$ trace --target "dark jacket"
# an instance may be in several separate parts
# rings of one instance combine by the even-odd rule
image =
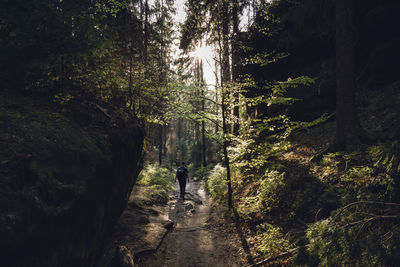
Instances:
[[[178,179],[186,179],[188,176],[188,171],[186,167],[182,166],[180,166],[177,170],[176,175]]]

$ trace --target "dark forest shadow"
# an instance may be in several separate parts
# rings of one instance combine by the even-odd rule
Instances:
[[[246,252],[246,256],[247,262],[251,265],[255,264],[254,263],[254,260],[251,254],[249,245],[248,244],[244,234],[241,228],[240,219],[240,217],[236,209],[234,207],[233,209],[234,219],[236,231],[241,241],[242,246],[245,252]]]

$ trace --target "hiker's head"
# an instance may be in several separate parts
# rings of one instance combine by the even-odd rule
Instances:
[[[181,163],[181,166],[185,166],[185,162],[183,160]]]

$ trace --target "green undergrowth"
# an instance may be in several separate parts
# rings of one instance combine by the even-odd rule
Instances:
[[[362,127],[372,135],[376,143],[362,144],[356,142],[350,150],[333,153],[319,154],[330,146],[334,140],[336,129],[333,114],[329,115],[325,114],[310,122],[292,122],[288,116],[277,116],[260,121],[241,136],[232,140],[230,150],[234,204],[240,224],[247,234],[246,238],[252,250],[258,252],[258,257],[269,258],[285,254],[272,264],[279,266],[400,266],[400,232],[398,228],[400,221],[400,142],[398,138],[398,125],[394,125],[399,113],[398,97],[394,100],[386,97],[381,92],[375,91],[366,96],[360,116]],[[225,206],[227,198],[226,181],[226,169],[218,165],[211,171],[206,185],[214,201]],[[322,155],[314,161],[316,155]]]
[[[362,266],[398,266],[400,262],[400,232],[397,227],[400,220],[400,191],[400,145],[398,141],[387,141],[370,145],[360,145],[357,150],[325,154],[319,162],[309,161],[324,144],[325,140],[331,140],[327,130],[334,124],[326,124],[310,128],[293,138],[272,142],[272,139],[252,140],[239,147],[231,150],[234,160],[232,164],[232,182],[234,194],[234,204],[242,224],[249,229],[248,240],[253,240],[254,249],[266,259],[297,248],[295,252],[275,263],[279,265],[283,262],[292,266],[336,266],[341,265]],[[206,185],[213,201],[226,205],[227,194],[226,185],[226,169],[220,165],[216,165],[210,172]]]
[[[309,225],[306,231],[306,235],[309,242],[309,246],[305,254],[309,262],[323,266],[330,266],[338,263],[356,266],[398,266],[400,262],[400,253],[398,224],[400,220],[400,210],[399,197],[399,178],[400,150],[397,140],[370,146],[361,146],[359,150],[345,153],[333,153],[325,155],[320,163],[314,166],[315,173],[327,183],[336,188],[335,193],[341,199],[340,207],[332,212],[328,218]]]
[[[259,236],[261,237],[259,242],[258,251],[265,257],[269,257],[279,255],[283,251],[287,251],[293,248],[294,244],[290,240],[283,230],[278,226],[267,223],[263,223],[257,226]]]
[[[192,164],[188,166],[189,171],[191,174],[191,178],[195,181],[206,180],[214,166],[213,164],[210,164],[206,166],[204,166],[194,167]]]
[[[146,204],[148,205],[159,204],[166,204],[169,200],[169,192],[172,190],[174,182],[174,172],[166,167],[160,166],[158,164],[154,164],[146,163],[138,178],[137,184],[149,186],[152,188],[152,192],[150,195],[149,199]]]
[[[226,180],[226,168],[222,167],[222,165],[221,164],[217,164],[211,171],[205,184],[205,188],[210,194],[212,200],[215,201],[223,198],[227,191]]]

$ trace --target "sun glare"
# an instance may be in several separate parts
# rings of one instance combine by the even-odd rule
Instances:
[[[197,46],[193,53],[193,56],[200,59],[204,61],[204,60],[208,60],[213,58],[213,51],[211,47],[210,46],[202,45],[201,46]]]
[[[214,56],[214,52],[211,46],[206,45],[203,41],[202,44],[198,45],[190,54],[191,57],[200,59],[203,63],[203,68],[204,78],[207,85],[211,88],[215,85],[216,82],[214,72],[215,67]],[[185,5],[186,0],[175,0],[174,4],[176,8],[176,12],[174,15],[174,19],[177,23],[177,25],[184,22],[186,16]],[[175,49],[178,50],[179,43],[175,43]],[[175,56],[178,57],[178,53],[176,53]]]
[[[211,46],[205,45],[204,43],[202,44],[197,46],[191,54],[192,57],[197,58],[203,62],[203,66],[204,78],[206,82],[206,84],[210,86],[215,84],[215,77],[214,70],[215,66],[214,59],[214,52]]]

